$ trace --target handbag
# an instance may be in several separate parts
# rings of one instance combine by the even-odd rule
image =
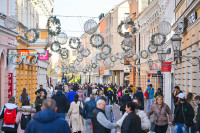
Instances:
[[[151,123],[150,131],[151,130],[153,132],[155,132],[155,127],[156,123],[158,120],[162,110],[162,105],[158,116],[158,117],[156,121]]]
[[[81,116],[81,112],[83,108],[80,106],[82,102],[80,102],[79,109],[79,113]]]

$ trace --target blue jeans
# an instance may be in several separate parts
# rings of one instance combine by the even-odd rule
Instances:
[[[150,110],[151,107],[154,103],[154,99],[148,99],[147,102],[148,106],[148,110]]]
[[[58,114],[61,118],[65,119],[65,113],[58,113]]]
[[[189,128],[186,128],[184,125],[184,123],[176,123],[174,129],[174,133],[189,133]]]
[[[86,131],[87,133],[91,133],[91,119],[85,119]]]

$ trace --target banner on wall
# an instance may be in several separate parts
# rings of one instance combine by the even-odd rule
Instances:
[[[8,98],[14,95],[12,93],[13,87],[13,73],[8,73]]]
[[[47,49],[45,54],[39,54],[39,55],[38,59],[41,60],[48,60],[49,58],[49,49],[48,51]]]

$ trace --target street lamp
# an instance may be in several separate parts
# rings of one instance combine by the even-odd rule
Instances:
[[[148,60],[148,64],[150,68],[151,69],[153,65],[153,61],[154,60],[150,59]]]
[[[174,56],[179,58],[181,56],[180,52],[181,54],[180,48],[181,50],[181,42],[182,38],[178,35],[180,34],[174,34],[171,39],[172,43],[172,47],[175,54],[176,55]]]
[[[164,50],[161,50],[157,53],[158,57],[158,58],[160,62],[164,62],[166,58],[166,55],[169,53],[165,53]]]
[[[140,65],[141,66],[139,62],[136,64],[136,65],[138,69],[140,69]]]

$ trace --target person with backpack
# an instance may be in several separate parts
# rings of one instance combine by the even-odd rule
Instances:
[[[24,133],[27,125],[28,125],[29,122],[33,117],[36,111],[35,108],[31,108],[30,104],[25,104],[27,105],[24,105],[21,107],[17,109],[17,111],[16,124],[18,124],[17,133]]]
[[[114,92],[111,88],[110,85],[107,91],[108,93],[108,100],[110,105],[113,104],[113,98]]]
[[[25,105],[29,104],[30,100],[30,96],[29,95],[26,91],[26,88],[23,88],[23,91],[21,95],[19,100],[22,104],[22,106]]]
[[[0,113],[0,119],[3,119],[2,131],[4,131],[4,133],[17,133],[17,126],[15,122],[16,118],[17,110],[18,106],[15,103],[15,99],[12,95],[10,98],[9,96],[9,103],[6,103],[3,107]]]
[[[122,94],[122,87],[120,85],[118,92],[117,91],[118,95],[117,93],[118,99],[118,103],[120,106]]]

